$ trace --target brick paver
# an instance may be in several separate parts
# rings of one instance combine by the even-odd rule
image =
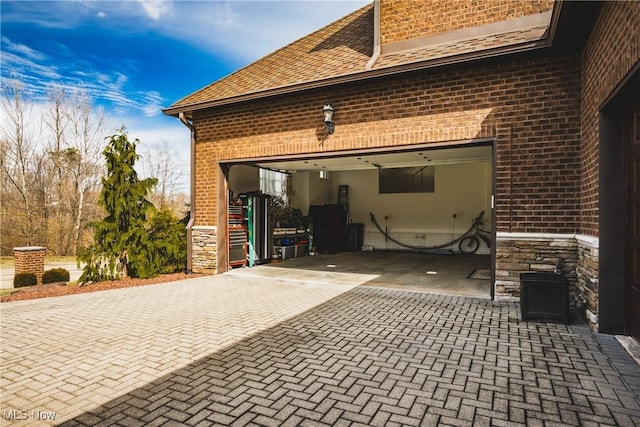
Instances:
[[[516,303],[355,286],[367,277],[305,273],[306,281],[290,271],[284,277],[261,277],[259,268],[225,275],[147,287],[41,300],[2,304],[2,410],[25,410],[33,423],[32,410],[53,413],[66,425],[314,425],[388,426],[451,425],[640,425],[639,397],[629,388],[624,378],[636,376],[633,367],[621,372],[602,347],[616,345],[578,323],[571,326],[520,321]]]

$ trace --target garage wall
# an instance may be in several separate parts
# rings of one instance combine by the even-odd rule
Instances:
[[[435,166],[435,192],[428,193],[379,194],[378,189],[378,170],[333,172],[331,182],[333,194],[332,200],[337,200],[337,189],[339,185],[348,185],[351,217],[353,222],[363,223],[365,227],[365,243],[380,249],[387,248],[392,249],[400,247],[386,240],[370,220],[369,212],[374,214],[379,224],[384,228],[385,224],[385,215],[388,234],[404,243],[417,246],[428,246],[451,240],[452,231],[456,237],[469,227],[473,218],[481,211],[485,211],[485,229],[490,229],[491,171],[491,161],[446,165]],[[457,216],[454,229],[453,216],[454,212]]]
[[[330,180],[320,179],[318,171],[312,172],[297,172],[292,175],[292,183],[293,195],[290,200],[290,206],[301,210],[303,215],[308,215],[310,205],[322,205],[330,203],[336,203],[337,197],[332,191],[334,185],[330,175]]]

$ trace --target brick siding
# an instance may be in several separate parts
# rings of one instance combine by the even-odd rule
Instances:
[[[599,142],[598,115],[600,107],[637,63],[640,59],[640,32],[638,28],[640,21],[640,3],[630,1],[628,2],[604,2],[598,19],[583,54],[582,79],[582,167],[581,204],[580,211],[581,233],[598,236],[598,223],[599,195],[598,191],[599,167]]]
[[[380,32],[382,44],[391,43],[421,37],[435,35],[465,28],[474,27],[543,12],[549,10],[553,7],[553,0],[537,0],[520,1],[506,0],[459,1],[383,0],[380,6],[381,25]],[[411,7],[407,7],[407,1],[411,1]]]
[[[467,69],[459,68],[433,72],[425,71],[397,78],[388,78],[275,98],[265,101],[237,104],[225,107],[194,112],[194,122],[197,129],[195,207],[196,225],[216,226],[216,161],[282,155],[330,152],[340,150],[392,147],[480,138],[497,138],[496,169],[497,190],[496,195],[497,231],[573,233],[578,229],[580,142],[580,103],[579,56],[567,57],[548,57],[515,62],[493,62]],[[335,108],[336,132],[325,140],[321,109],[328,99]]]

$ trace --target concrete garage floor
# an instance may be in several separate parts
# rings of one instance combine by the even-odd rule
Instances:
[[[333,272],[343,272],[376,275],[378,277],[365,283],[364,286],[370,286],[436,293],[446,295],[454,295],[490,298],[490,289],[491,283],[489,279],[470,279],[469,275],[476,269],[483,269],[490,273],[490,255],[438,254],[429,254],[400,251],[358,251],[356,252],[341,252],[334,254],[319,254],[285,260],[264,265],[270,267]]]

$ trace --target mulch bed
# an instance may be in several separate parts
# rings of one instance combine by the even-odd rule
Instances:
[[[9,302],[23,300],[60,296],[123,288],[150,285],[181,280],[198,277],[198,274],[188,274],[182,273],[177,273],[161,275],[153,278],[145,279],[126,278],[112,281],[106,281],[90,284],[83,286],[66,286],[66,284],[51,284],[34,286],[22,288],[11,294],[0,298],[0,302]]]

